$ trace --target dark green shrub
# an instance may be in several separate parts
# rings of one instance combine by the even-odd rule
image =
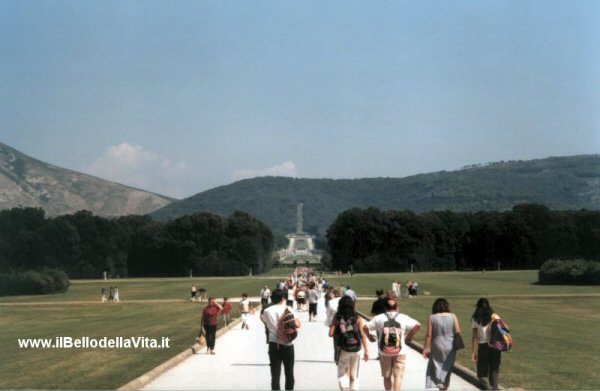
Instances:
[[[57,293],[61,293],[66,292],[70,284],[67,274],[60,270],[56,269],[44,269],[40,271],[29,270],[16,272],[12,272],[0,274],[0,296],[15,295],[31,295]]]
[[[578,260],[555,260],[547,260],[540,268],[538,275],[538,281],[540,284],[589,285],[600,285],[600,262],[596,261],[576,259]]]

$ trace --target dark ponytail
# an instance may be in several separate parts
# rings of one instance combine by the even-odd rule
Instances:
[[[476,304],[476,308],[473,314],[472,319],[482,326],[488,325],[491,321],[491,316],[494,311],[490,305],[488,300],[484,298],[480,298]]]

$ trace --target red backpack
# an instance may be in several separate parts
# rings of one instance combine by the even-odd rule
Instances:
[[[286,307],[284,311],[279,320],[278,327],[278,340],[285,344],[289,344],[296,338],[298,334],[294,316],[292,312]]]

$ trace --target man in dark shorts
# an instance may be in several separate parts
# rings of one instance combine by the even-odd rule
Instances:
[[[308,295],[309,305],[309,320],[311,323],[316,316],[317,312],[318,301],[320,297],[320,293],[317,289],[314,282],[313,281],[309,287]]]
[[[306,302],[306,291],[304,286],[299,286],[296,292],[296,299],[299,312],[300,311],[304,311],[306,310],[305,306]]]

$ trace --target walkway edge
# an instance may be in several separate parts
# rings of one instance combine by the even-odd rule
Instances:
[[[197,342],[180,353],[126,384],[117,389],[121,391],[139,390],[165,372],[170,369],[179,364],[186,359],[200,351],[205,345]],[[223,327],[217,331],[216,336],[218,338],[222,335],[241,322],[241,317],[230,322],[230,327]],[[260,308],[254,308],[257,309],[260,311]]]

